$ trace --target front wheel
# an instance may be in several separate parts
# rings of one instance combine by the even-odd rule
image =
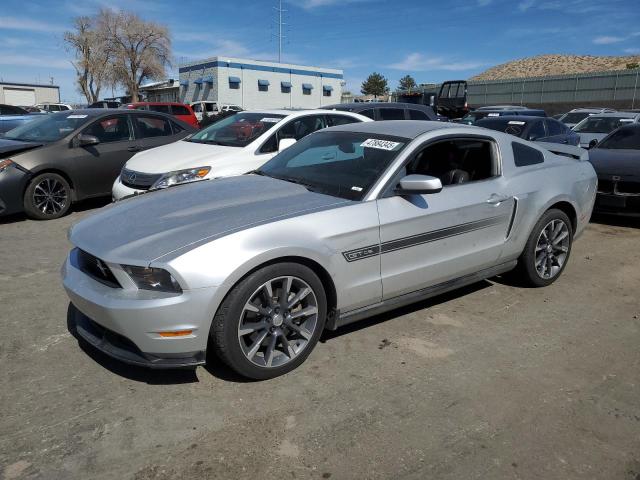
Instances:
[[[321,281],[311,269],[303,265],[294,263],[281,263],[264,267],[249,275],[231,290],[223,302],[214,318],[210,335],[217,356],[238,373],[246,377],[260,380],[273,378],[293,370],[305,361],[317,343],[324,327],[326,316],[326,295]]]
[[[24,212],[31,218],[39,220],[47,220],[61,217],[67,213],[71,204],[71,188],[65,178],[60,175],[53,173],[45,173],[35,177],[31,181],[26,189],[23,200]]]
[[[573,236],[572,224],[568,216],[560,210],[550,209],[542,216],[535,226],[519,259],[517,269],[521,280],[530,286],[539,287],[550,285],[560,276],[567,263],[571,252]]]

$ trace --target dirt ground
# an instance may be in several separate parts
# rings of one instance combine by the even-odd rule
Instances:
[[[640,480],[640,221],[598,218],[576,243],[568,267],[559,281],[545,289],[523,289],[488,280],[457,292],[364,321],[325,336],[304,366],[283,377],[265,382],[245,382],[218,364],[192,371],[158,372],[124,366],[80,345],[67,329],[68,300],[60,284],[59,269],[68,250],[66,228],[101,204],[94,202],[68,217],[50,222],[32,222],[18,216],[0,220],[0,478],[85,479],[302,479],[559,479]]]

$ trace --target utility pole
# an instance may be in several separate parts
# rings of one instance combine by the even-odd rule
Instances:
[[[278,15],[278,21],[277,19],[278,27],[278,34],[274,36],[278,37],[278,62],[281,63],[282,57],[282,43],[285,36],[283,33],[283,26],[286,25],[283,21],[283,15],[287,10],[282,9],[282,0],[278,0],[278,7],[273,7],[276,11]]]

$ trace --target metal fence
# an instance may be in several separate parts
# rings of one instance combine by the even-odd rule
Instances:
[[[540,105],[557,103],[583,105],[598,104],[605,107],[610,106],[620,108],[636,108],[640,103],[639,79],[640,75],[640,69],[629,70],[553,76],[487,81],[468,81],[468,103],[473,106],[500,104]]]

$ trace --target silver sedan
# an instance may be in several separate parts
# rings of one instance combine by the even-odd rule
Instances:
[[[112,205],[78,223],[69,232],[74,246],[62,270],[64,286],[74,306],[77,334],[104,352],[126,362],[158,368],[185,367],[203,364],[213,353],[241,375],[256,379],[274,378],[299,366],[309,356],[324,329],[331,329],[477,281],[513,270],[524,283],[541,288],[555,281],[568,263],[573,240],[581,234],[591,215],[596,191],[596,176],[583,148],[535,144],[499,132],[461,125],[419,121],[391,121],[346,125],[317,132],[296,143],[250,174],[174,187]]]

